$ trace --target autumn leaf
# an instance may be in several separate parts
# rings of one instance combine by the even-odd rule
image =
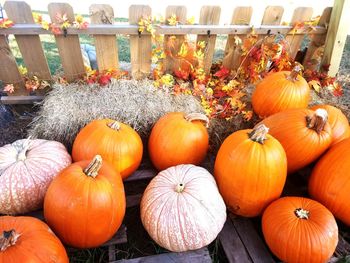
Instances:
[[[236,36],[234,36],[234,42],[236,46],[238,46],[242,44],[242,39],[240,37]]]
[[[179,56],[183,58],[186,58],[188,54],[188,45],[186,43],[185,41],[184,44],[183,42],[178,53],[178,57]]]
[[[319,81],[316,80],[312,80],[308,82],[308,83],[310,87],[310,88],[314,89],[318,94],[320,91],[321,85]]]
[[[174,14],[173,13],[170,17],[170,18],[167,19],[169,25],[172,26],[177,26],[179,22],[176,15]]]
[[[186,24],[191,25],[193,25],[195,22],[195,18],[196,17],[192,16],[186,20]]]
[[[226,67],[222,66],[220,70],[215,73],[214,76],[220,78],[220,79],[224,79],[228,77],[230,73],[230,72]]]
[[[14,25],[13,21],[12,21],[7,18],[3,18],[1,19],[0,20],[0,28],[9,28],[13,26]]]
[[[4,93],[5,92],[11,93],[10,94],[14,92],[14,85],[12,84],[7,84],[3,89]]]

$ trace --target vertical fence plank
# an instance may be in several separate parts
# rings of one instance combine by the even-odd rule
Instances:
[[[16,40],[21,53],[23,58],[24,63],[28,71],[29,78],[30,77],[36,76],[40,79],[46,80],[50,80],[51,76],[47,61],[44,54],[40,39],[38,35],[15,35]],[[27,3],[20,1],[7,1],[4,6],[6,12],[9,18],[9,19],[13,20],[15,24],[33,24],[34,20],[32,15],[32,11],[30,7]]]
[[[6,36],[2,35],[0,35],[0,80],[5,84],[14,84],[15,90],[16,91],[12,94],[15,95],[28,95],[29,93],[24,87],[24,83],[19,71],[18,68],[15,58],[11,52],[10,48],[8,44]]]
[[[291,20],[291,24],[293,24],[297,22],[302,22],[307,21],[311,19],[313,13],[313,9],[310,7],[297,7],[294,12]],[[287,42],[289,43],[290,47],[289,53],[292,58],[295,58],[296,55],[299,50],[304,37],[304,35],[288,35],[286,38]]]
[[[116,42],[116,37],[113,35],[97,35],[94,36],[96,51],[97,62],[99,70],[104,70],[112,68],[118,68],[118,48]],[[114,13],[113,9],[110,5],[100,4],[94,4],[90,6],[90,12],[91,24],[113,24],[114,17]]]
[[[78,78],[85,74],[85,70],[83,62],[81,50],[80,46],[79,37],[74,35],[67,35],[66,37],[63,35],[55,35],[55,38],[57,45],[63,68],[66,77],[68,81],[73,81]],[[49,13],[52,22],[57,22],[56,14],[62,15],[66,14],[68,19],[71,23],[75,20],[74,15],[73,9],[69,4],[65,3],[49,3],[48,8]]]
[[[187,10],[185,6],[168,6],[166,9],[166,13],[165,17],[166,23],[168,23],[168,19],[173,15],[177,15],[176,16],[180,24],[185,24],[186,22],[187,14]],[[176,35],[176,39],[174,47],[175,52],[179,51],[181,46],[185,39],[185,35]],[[170,70],[174,62],[172,58],[168,56],[167,56],[164,62],[164,66],[166,70]],[[168,51],[167,43],[169,39],[170,35],[165,35],[164,38],[165,47],[164,48],[166,55]]]
[[[350,0],[335,0],[334,3],[331,16],[326,39],[324,54],[322,61],[322,65],[330,65],[328,75],[334,76],[337,74],[339,67],[343,51],[350,25],[349,21],[350,13]]]
[[[282,6],[268,6],[267,8],[266,6],[261,24],[264,25],[280,25],[281,20],[283,15],[284,9]],[[257,39],[261,39],[265,37],[267,35],[259,35],[259,38]]]
[[[235,44],[235,42],[234,35],[228,35],[228,37],[225,49],[225,53],[223,61],[223,66],[224,66],[229,69],[236,69],[239,67],[241,54],[240,51],[240,47]],[[253,8],[251,7],[236,7],[233,14],[231,22],[231,24],[236,25],[249,25],[252,16]],[[244,40],[244,38],[242,35],[241,39]]]
[[[151,63],[152,41],[150,35],[142,35],[138,36],[130,36],[130,52],[131,58],[132,76],[137,79],[139,79],[147,75],[151,72]],[[143,17],[151,17],[151,8],[146,5],[132,5],[129,9],[129,24],[138,24],[139,20]]]
[[[197,42],[201,41],[205,41],[206,43],[205,53],[204,64],[204,69],[206,73],[209,73],[210,71],[211,66],[215,48],[216,39],[216,35],[212,35],[211,36],[209,31],[207,35],[198,35],[197,38]],[[221,8],[218,6],[204,6],[201,8],[200,15],[199,24],[204,25],[217,25],[219,22],[220,18]]]

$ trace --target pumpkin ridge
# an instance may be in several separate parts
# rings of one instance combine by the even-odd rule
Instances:
[[[167,193],[169,195],[167,199],[163,202],[162,207],[160,210],[157,220],[155,220],[157,223],[155,228],[156,230],[157,228],[156,233],[157,240],[161,239],[158,237],[160,237],[159,230],[161,229],[158,225],[160,221],[160,218],[163,217],[163,211],[167,204],[168,204],[169,200],[169,199],[173,197],[171,194]]]

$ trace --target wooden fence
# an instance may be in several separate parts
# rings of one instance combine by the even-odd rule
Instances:
[[[113,24],[114,12],[110,5],[95,4],[90,7],[91,24],[85,29],[68,28],[67,36],[55,35],[55,39],[58,49],[65,77],[70,81],[82,76],[85,72],[78,34],[88,34],[94,38],[98,65],[99,69],[118,68],[118,47],[116,41],[116,35],[120,34],[130,36],[131,73],[135,78],[143,76],[151,71],[151,52],[152,44],[151,36],[148,32],[139,33],[137,24],[142,17],[150,16],[152,12],[151,7],[144,5],[132,5],[129,9],[129,24]],[[0,79],[5,83],[11,83],[17,86],[15,95],[28,95],[15,60],[8,43],[6,35],[13,34],[16,40],[29,76],[36,76],[40,79],[51,80],[51,75],[39,36],[41,34],[52,34],[52,32],[44,29],[40,25],[35,24],[30,6],[24,2],[14,1],[7,1],[4,6],[8,18],[16,23],[12,28],[0,29]],[[186,20],[186,6],[167,6],[165,14],[165,20],[175,13],[180,22],[179,26],[171,26],[163,25],[156,28],[157,32],[166,36],[175,35],[181,40],[185,34],[197,34],[197,40],[205,41],[207,45],[205,60],[205,70],[211,67],[217,34],[228,34],[223,62],[224,66],[233,69],[238,67],[240,55],[240,50],[235,43],[234,35],[238,35],[242,38],[251,32],[250,22],[254,11],[252,7],[236,7],[233,11],[231,25],[219,25],[220,7],[216,6],[202,6],[198,25],[184,25]],[[326,7],[315,30],[311,32],[311,40],[306,53],[304,61],[309,60],[318,47],[325,45],[322,64],[331,64],[330,74],[335,75],[339,66],[349,24],[345,19],[350,12],[350,0],[335,0],[333,7]],[[269,6],[265,9],[262,21],[260,26],[255,26],[255,32],[262,36],[269,34],[287,34],[293,28],[289,26],[281,26],[281,20],[284,10],[281,6]],[[65,3],[52,3],[47,6],[51,21],[57,22],[56,13],[66,14],[71,22],[74,21],[74,12],[71,6]],[[309,7],[299,7],[294,10],[291,22],[307,21],[313,16],[313,10]],[[292,56],[296,55],[306,32],[301,29],[292,36],[286,36],[290,42]]]

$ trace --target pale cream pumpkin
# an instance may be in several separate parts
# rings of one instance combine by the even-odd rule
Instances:
[[[179,252],[184,251],[198,249],[207,245],[213,241],[221,230],[226,219],[226,209],[224,201],[220,195],[215,181],[212,175],[206,169],[192,165],[177,165],[169,168],[160,172],[150,183],[147,187],[143,195],[141,202],[141,219],[145,228],[153,240],[161,246],[171,251]]]
[[[63,169],[71,163],[71,158],[64,145],[58,142],[38,139],[22,139],[10,144],[8,144],[0,148],[0,214],[20,214],[36,210],[42,207],[43,202],[46,191],[53,178]]]

